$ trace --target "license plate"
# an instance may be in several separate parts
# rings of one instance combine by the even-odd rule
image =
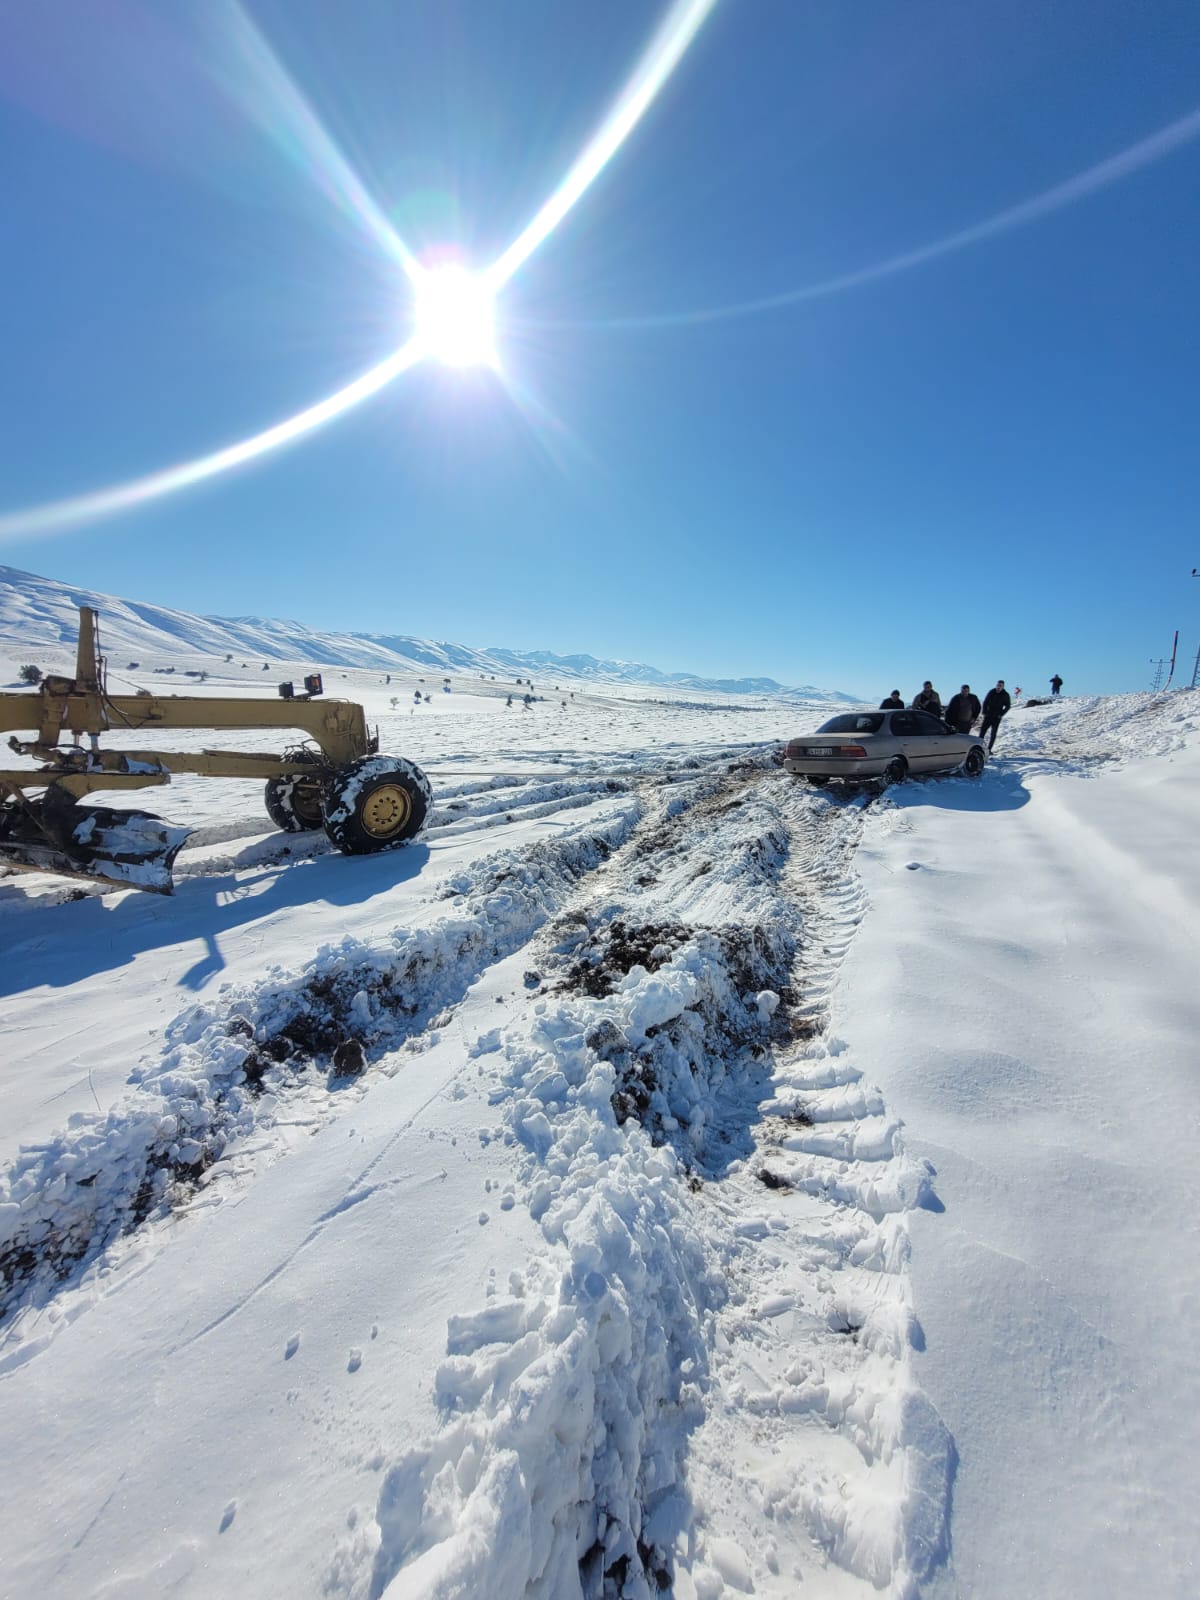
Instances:
[[[833,748],[828,746],[822,746],[820,747],[808,747],[806,752],[809,756],[818,757],[831,757],[834,753]]]

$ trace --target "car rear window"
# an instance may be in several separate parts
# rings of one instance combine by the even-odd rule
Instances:
[[[882,728],[884,718],[881,713],[855,713],[839,715],[827,721],[818,731],[822,733],[876,733]]]

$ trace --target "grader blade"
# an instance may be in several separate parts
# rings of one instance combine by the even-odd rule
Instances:
[[[172,867],[177,854],[192,830],[166,823],[150,813],[74,804],[67,814],[47,814],[58,809],[35,803],[20,819],[9,814],[8,825],[0,835],[0,864],[91,879],[112,885],[163,894],[173,892]]]

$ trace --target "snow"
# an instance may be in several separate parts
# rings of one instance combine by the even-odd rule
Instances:
[[[1200,1299],[1195,1078],[1200,713],[1189,691],[1015,709],[984,776],[907,783],[878,798],[808,788],[776,767],[771,751],[823,715],[770,698],[676,702],[614,682],[528,712],[463,684],[418,711],[368,668],[337,687],[364,700],[387,749],[429,773],[434,803],[419,839],[381,857],[342,858],[317,835],[272,833],[257,785],[174,781],[154,807],[191,833],[170,899],[22,875],[0,883],[3,1120],[0,1124],[0,1406],[7,1472],[0,1510],[5,1594],[491,1596],[500,1600],[791,1597],[1192,1595],[1200,1547],[1189,1492],[1200,1474],[1200,1382],[1191,1346]]]

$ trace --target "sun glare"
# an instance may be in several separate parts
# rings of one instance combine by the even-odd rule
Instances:
[[[416,281],[415,341],[424,357],[455,367],[496,364],[493,321],[493,293],[485,280],[454,264],[423,271]]]

